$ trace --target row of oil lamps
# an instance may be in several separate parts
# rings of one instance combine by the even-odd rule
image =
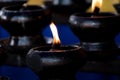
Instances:
[[[52,14],[48,7],[44,6],[26,6],[18,5],[16,6],[12,6],[4,7],[1,9],[0,16],[0,25],[6,30],[10,33],[10,37],[6,39],[1,40],[0,43],[0,59],[1,65],[8,65],[15,66],[28,67],[32,69],[40,78],[42,80],[50,80],[48,79],[57,80],[55,79],[64,80],[75,80],[75,74],[78,69],[82,67],[86,63],[88,58],[96,60],[106,60],[106,57],[108,60],[112,60],[116,58],[118,53],[117,52],[118,49],[114,41],[115,36],[120,32],[119,29],[120,31],[119,24],[120,18],[119,14],[117,14],[106,12],[99,13],[99,9],[100,8],[96,7],[93,13],[78,13],[72,14],[69,18],[70,27],[73,32],[81,41],[81,43],[77,45],[64,45],[60,44],[59,38],[57,32],[57,30],[54,24],[50,24],[52,22],[52,18],[51,14]],[[45,43],[47,42],[42,34],[42,32],[47,25],[49,25],[49,24],[53,33],[53,43],[49,44]]]

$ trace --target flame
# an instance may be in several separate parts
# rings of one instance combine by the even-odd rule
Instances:
[[[50,24],[50,28],[52,32],[53,38],[53,44],[60,44],[60,42],[61,44],[60,39],[58,35],[58,31],[54,23],[53,22]]]
[[[92,0],[92,13],[95,9],[95,7],[101,8],[102,4],[102,0]]]
[[[40,6],[44,5],[44,0],[28,0],[27,2],[23,4],[23,6],[32,5]]]
[[[101,0],[103,1],[99,0],[92,0],[92,5],[88,8],[86,12],[93,12],[95,7],[101,8],[100,9],[99,13],[100,12],[108,12],[117,13],[117,12],[113,6],[115,4],[119,3],[119,1],[117,0]],[[93,9],[91,8],[94,7]],[[96,5],[93,5],[94,4]]]

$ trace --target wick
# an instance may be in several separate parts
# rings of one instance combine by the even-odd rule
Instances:
[[[56,43],[52,45],[52,49],[60,49],[60,43]]]
[[[51,49],[49,50],[52,51],[59,51],[60,49],[60,43],[57,43],[53,44]]]
[[[95,8],[93,12],[95,14],[99,14],[100,8],[96,7]]]
[[[90,17],[94,17],[99,14],[100,8],[96,7],[95,8],[93,12],[93,15]]]

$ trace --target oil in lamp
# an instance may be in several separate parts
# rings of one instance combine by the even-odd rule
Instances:
[[[93,12],[79,13],[75,13],[73,14],[69,17],[69,21],[71,29],[73,32],[80,40],[81,41],[80,44],[86,51],[88,55],[88,59],[93,60],[107,60],[114,59],[116,57],[117,53],[116,50],[117,52],[117,45],[115,43],[114,39],[119,32],[120,28],[119,29],[120,22],[119,24],[120,18],[119,14],[118,14],[111,12],[98,12],[100,11],[100,7],[102,2],[101,0],[93,0],[92,3],[97,3],[97,5],[95,5],[94,4],[93,9],[94,7]]]
[[[79,68],[81,68],[86,62],[86,56],[83,49],[79,46],[75,45],[67,46],[69,45],[61,45],[60,40],[58,36],[57,30],[55,25],[52,22],[50,25],[52,33],[53,33],[53,44],[51,45],[47,45],[35,47],[31,49],[30,50],[27,55],[26,61],[28,66],[29,67],[39,76],[40,80],[75,80],[75,74]]]
[[[26,54],[31,47],[34,47],[38,45],[42,45],[47,44],[45,39],[44,38],[42,34],[42,30],[51,22],[51,15],[50,11],[48,7],[44,5],[45,6],[29,5],[15,5],[13,6],[7,6],[2,8],[0,14],[0,23],[3,28],[7,31],[9,32],[10,36],[9,38],[1,40],[0,43],[0,50],[1,48],[3,52],[1,52],[2,56],[2,58],[4,54],[5,56],[4,60],[0,60],[5,62],[5,64],[9,65],[22,66],[26,64],[25,62],[25,58]]]

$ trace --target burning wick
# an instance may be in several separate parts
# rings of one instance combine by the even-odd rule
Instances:
[[[96,7],[95,8],[93,12],[93,16],[92,14],[91,17],[97,17],[98,13],[99,15],[100,8]]]
[[[96,7],[95,8],[93,12],[95,14],[99,14],[100,8]]]
[[[61,44],[60,39],[61,38],[59,38],[57,29],[54,23],[53,22],[50,24],[50,28],[52,32],[53,36],[53,42],[52,49],[59,49],[60,47],[60,42]]]
[[[94,17],[99,14],[100,10],[100,8],[102,5],[102,0],[92,0],[92,7],[93,15],[90,17]]]

